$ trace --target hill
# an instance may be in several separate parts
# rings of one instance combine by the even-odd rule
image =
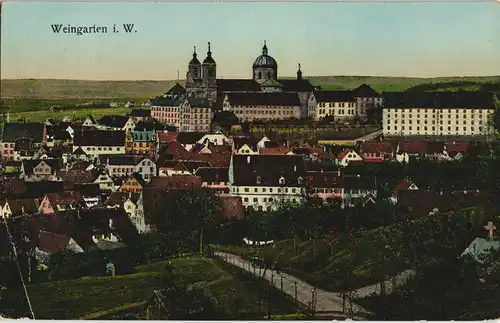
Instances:
[[[144,305],[154,290],[158,288],[161,277],[166,265],[166,260],[145,265],[137,266],[137,273],[127,275],[111,277],[83,277],[79,279],[58,281],[28,285],[28,290],[35,315],[37,319],[123,319],[124,315],[132,315],[138,319],[143,319]],[[240,270],[217,259],[181,258],[171,260],[175,274],[179,278],[190,284],[204,282],[219,304],[231,309],[237,304],[237,315],[254,315],[258,305],[264,296],[260,293],[266,289],[268,283],[262,280],[256,281],[249,278]],[[18,317],[28,316],[28,308],[22,287],[12,292],[4,293],[3,314],[9,316]],[[296,306],[291,298],[272,287],[272,295],[274,303],[271,313],[275,315],[282,315],[296,312]],[[256,319],[263,318],[259,315]],[[261,310],[266,312],[267,308]]]
[[[141,100],[156,96],[167,91],[176,81],[172,80],[158,81],[147,80],[127,81],[103,81],[81,80],[39,79],[8,79],[0,81],[1,98],[17,98],[32,99],[36,98],[51,99],[84,99],[93,98],[110,99],[125,98]],[[397,91],[421,84],[463,81],[482,83],[487,82],[500,82],[500,76],[476,77],[456,77],[422,78],[387,77],[357,76],[314,76],[308,77],[314,85],[319,85],[327,89],[348,89],[356,87],[364,83],[371,85],[378,91],[390,90]],[[185,80],[181,80],[182,85]]]

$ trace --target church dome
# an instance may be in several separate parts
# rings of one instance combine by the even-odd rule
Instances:
[[[212,54],[210,46],[210,42],[208,42],[208,48],[207,57],[204,59],[203,64],[207,64],[205,65],[211,64],[215,65],[216,63],[212,57]]]
[[[193,57],[189,63],[189,65],[201,65],[201,64],[197,58],[196,49],[196,47],[194,47]]]
[[[262,55],[258,56],[255,60],[253,64],[253,68],[260,67],[268,67],[277,68],[277,64],[276,60],[272,57],[268,55],[268,51],[267,46],[265,43],[262,50]]]

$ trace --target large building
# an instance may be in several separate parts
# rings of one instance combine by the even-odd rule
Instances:
[[[310,95],[317,89],[309,81],[302,78],[302,72],[299,65],[296,79],[278,79],[278,65],[275,59],[269,55],[267,46],[265,42],[261,54],[252,62],[252,79],[217,79],[217,65],[211,51],[210,42],[206,58],[201,63],[197,57],[196,47],[188,66],[185,89],[178,84],[164,95],[151,100],[152,116],[160,121],[179,127],[181,131],[196,131],[195,126],[188,125],[187,121],[193,118],[182,116],[183,106],[187,103],[185,98],[205,100],[209,102],[212,112],[227,110],[233,112],[242,120],[303,118],[308,116]],[[205,129],[208,125],[204,123],[197,127]]]
[[[494,94],[486,92],[425,92],[421,93],[411,92],[390,92],[383,94],[383,135],[389,136],[485,136],[491,132],[488,122],[488,116],[494,112]]]

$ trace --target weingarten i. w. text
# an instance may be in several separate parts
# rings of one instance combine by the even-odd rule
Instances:
[[[73,34],[77,35],[92,34],[106,34],[111,33],[113,34],[124,33],[128,34],[133,33],[137,33],[137,29],[135,28],[134,24],[126,24],[118,25],[114,23],[112,27],[104,26],[93,25],[85,26],[78,26],[58,24],[52,24],[51,26],[53,33],[58,34]]]

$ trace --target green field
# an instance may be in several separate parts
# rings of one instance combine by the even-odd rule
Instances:
[[[354,254],[351,241],[346,236],[342,236],[333,250],[324,238],[320,238],[303,241],[296,239],[296,250],[293,252],[293,240],[287,240],[281,241],[272,246],[262,248],[248,247],[239,248],[233,247],[228,251],[242,256],[246,258],[271,254],[273,258],[278,260],[283,270],[325,290],[339,291],[342,279],[336,270],[351,267],[355,278],[351,283],[352,289],[380,282],[385,275],[394,275],[406,269],[404,264],[394,260],[390,260],[381,253],[385,246],[379,234],[384,228],[374,229],[360,232],[354,247]],[[391,265],[387,267],[386,261],[391,261]],[[386,269],[391,268],[389,273]],[[316,256],[313,255],[316,249]]]
[[[167,261],[161,261],[147,265],[138,266],[135,274],[111,277],[85,277],[73,280],[67,280],[28,285],[28,289],[36,319],[120,319],[121,315],[129,313],[141,318],[144,310],[144,304],[158,286]],[[268,287],[267,282],[250,280],[238,269],[217,259],[204,259],[195,257],[172,260],[175,275],[189,284],[199,282],[206,282],[210,290],[219,303],[233,305],[237,302],[240,313],[253,313],[259,304],[259,291]],[[23,293],[20,289],[7,294],[4,314],[17,317],[22,316],[28,316],[28,307]],[[280,315],[295,313],[296,307],[292,299],[278,290],[272,288],[274,303],[271,314]]]
[[[34,111],[14,113],[10,113],[10,122],[15,122],[21,118],[25,118],[26,122],[43,122],[50,118],[58,120],[62,120],[66,116],[70,117],[72,121],[79,120],[83,121],[88,115],[92,115],[96,119],[98,119],[105,115],[124,115],[130,112],[132,110],[129,108],[121,108],[116,108],[90,109],[73,110],[61,111]]]

